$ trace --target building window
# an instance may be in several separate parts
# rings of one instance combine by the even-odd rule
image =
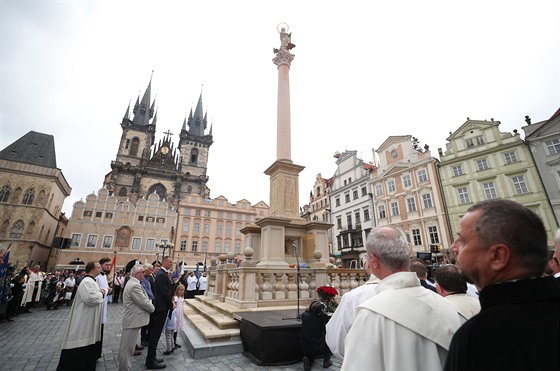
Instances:
[[[358,190],[353,190],[353,199],[355,200],[359,198],[359,195]]]
[[[3,186],[3,187],[0,191],[0,202],[8,202],[11,191],[11,188],[9,184],[7,184]]]
[[[140,141],[138,137],[134,137],[132,140],[132,144],[130,148],[129,154],[132,156],[136,156],[138,151],[139,143]],[[127,141],[127,146],[128,144],[128,139]]]
[[[399,214],[398,202],[391,202],[391,211],[393,216],[398,216]]]
[[[12,227],[10,234],[10,238],[17,238],[17,239],[21,238],[22,235],[24,230],[25,225],[23,221],[21,220],[17,220]]]
[[[338,229],[342,229],[342,224],[341,217],[337,217],[337,227]]]
[[[380,184],[376,184],[375,187],[375,192],[376,196],[383,196],[383,192],[382,185]]]
[[[210,230],[210,225],[209,223],[205,223],[204,226],[204,232],[205,234],[209,234]]]
[[[157,224],[158,223],[163,223],[165,222],[165,218],[159,217],[156,219]]]
[[[71,239],[71,246],[74,247],[78,247],[80,244],[82,235],[80,234],[72,234]]]
[[[222,224],[218,224],[216,225],[217,229],[217,235],[221,236],[223,233],[223,226]]]
[[[211,211],[209,210],[205,210],[205,217],[210,217],[211,215]]]
[[[388,191],[391,192],[395,192],[396,188],[395,189],[395,184],[394,180],[389,180],[387,183]]]
[[[202,244],[202,252],[207,252],[208,250],[208,241],[203,241]]]
[[[350,201],[350,194],[348,193],[346,194],[345,195],[345,203],[349,203]]]
[[[147,222],[151,222],[153,223],[155,219],[154,217],[147,217],[146,220]]]
[[[98,237],[98,235],[88,235],[86,247],[90,247],[95,248],[97,243]]]
[[[86,217],[91,217],[92,215],[92,211],[88,210],[86,210],[85,212],[84,210],[83,216]]]
[[[466,144],[467,148],[471,148],[474,147],[474,143],[472,139],[470,138],[468,139],[466,139]]]
[[[463,175],[462,165],[457,165],[452,167],[453,173],[454,176],[458,176]]]
[[[484,191],[485,191],[486,199],[493,199],[497,198],[496,189],[495,191],[494,183],[492,182],[485,182],[487,183],[483,183]]]
[[[240,253],[240,245],[241,244],[237,243],[235,245],[235,251],[236,253]]]
[[[412,229],[412,233],[413,241],[414,246],[418,246],[422,245],[422,240],[421,236],[420,231],[419,229]]]
[[[404,188],[407,188],[411,186],[411,179],[410,175],[406,174],[408,175],[403,175],[402,179]]]
[[[103,248],[111,248],[112,246],[113,240],[113,236],[104,236],[102,247]]]
[[[189,221],[183,221],[182,226],[182,231],[184,232],[188,232],[189,230]]]
[[[22,204],[27,205],[31,205],[33,201],[35,196],[35,192],[34,188],[29,188],[25,193],[22,200]]]
[[[477,146],[480,145],[484,144],[484,140],[482,135],[481,135],[474,137]]]
[[[197,252],[198,246],[198,241],[192,241],[191,250],[193,252]]]
[[[235,230],[235,234],[236,236],[240,236],[241,234],[240,229],[241,229],[240,227],[236,227]]]
[[[355,218],[356,224],[361,223],[361,218],[360,213],[361,212],[357,211],[355,213]]]
[[[468,191],[466,187],[462,187],[464,188],[459,188],[457,189],[459,198],[459,202],[462,204],[466,204],[470,202]]]
[[[148,238],[146,239],[146,243],[145,250],[148,251],[153,251],[155,247],[155,239],[153,238]]]
[[[186,251],[187,244],[187,240],[181,240],[180,243],[180,251]]]
[[[200,229],[200,223],[198,222],[194,222],[193,229],[193,233],[199,233]]]
[[[231,249],[230,244],[229,242],[226,242],[224,246],[224,252],[226,253],[230,252]]]
[[[418,182],[421,183],[426,182],[428,180],[427,175],[425,170],[419,170],[417,173],[418,178]]]
[[[125,187],[121,187],[121,189],[119,191],[119,196],[123,197],[127,195],[127,189]]]
[[[201,211],[198,209],[196,209],[195,212],[195,216],[200,216],[201,215]]]
[[[440,243],[439,236],[437,228],[437,226],[429,226],[428,229],[430,239],[430,243],[433,244],[438,244]]]
[[[522,176],[516,176],[512,177],[513,184],[516,192],[516,194],[523,194],[528,193],[528,189],[525,182],[524,177],[524,176],[520,175]]]
[[[506,153],[503,153],[506,164],[511,164],[517,162],[517,158],[516,157],[515,152],[510,152]]]
[[[558,139],[552,139],[554,140],[546,141],[545,143],[548,154],[549,155],[555,155],[560,153],[560,140]]]
[[[226,235],[229,236],[231,235],[231,225],[227,225],[226,228]]]
[[[138,215],[138,221],[140,221],[140,222],[144,220],[144,216],[140,215],[139,217]]]
[[[215,245],[215,252],[217,253],[221,253],[222,247],[222,246],[221,242],[216,242]]]
[[[361,196],[363,197],[367,195],[367,189],[365,186],[361,188]]]
[[[184,209],[184,214],[185,216],[189,216],[191,214],[190,212],[191,210],[187,208]]]
[[[411,198],[408,198],[407,201],[408,211],[411,212],[416,212],[416,207],[415,200],[412,196]]]
[[[95,215],[96,217],[97,218],[98,218],[102,217],[102,212],[101,211],[97,211]]]
[[[139,250],[141,249],[141,245],[142,239],[139,237],[133,237],[132,242],[131,250]]]
[[[347,229],[349,230],[353,229],[352,226],[352,217],[349,213],[347,216]]]
[[[488,164],[486,159],[479,159],[481,160],[476,160],[477,167],[479,171],[485,170],[489,168]]]
[[[425,209],[434,207],[433,206],[432,201],[431,194],[423,194],[422,197],[423,202],[424,206]]]
[[[107,212],[105,214],[105,218],[111,219],[113,217],[113,213]]]
[[[341,206],[340,199],[338,196],[335,200],[335,204],[337,207]]]
[[[364,208],[363,211],[364,217],[364,221],[366,221],[366,222],[370,220],[370,215],[369,210],[368,208]]]
[[[380,205],[378,208],[379,214],[379,218],[382,219],[386,218],[386,212],[385,207],[384,205]]]

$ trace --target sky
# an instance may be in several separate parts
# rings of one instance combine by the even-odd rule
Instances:
[[[556,0],[455,2],[446,0],[358,1],[207,1],[50,1],[0,0],[0,145],[2,149],[32,130],[54,135],[58,165],[73,190],[62,209],[70,215],[73,203],[100,189],[117,151],[122,131],[120,124],[130,101],[133,105],[152,77],[152,95],[158,111],[156,142],[167,129],[173,133],[176,146],[183,121],[201,94],[214,142],[210,149],[207,173],[211,199],[223,195],[232,203],[245,199],[254,204],[269,201],[269,177],[263,173],[276,159],[276,134],[277,66],[273,64],[273,49],[281,46],[277,26],[286,23],[292,36],[294,58],[290,70],[291,128],[291,156],[294,163],[306,167],[299,175],[300,207],[308,202],[317,174],[330,179],[336,170],[335,152],[355,150],[365,162],[374,161],[374,151],[391,135],[412,135],[429,146],[433,156],[438,157],[437,148],[445,148],[447,137],[469,119],[500,121],[502,132],[522,131],[527,114],[534,123],[548,119],[560,106],[560,2]]]

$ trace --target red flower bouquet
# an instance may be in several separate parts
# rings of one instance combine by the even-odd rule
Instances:
[[[338,304],[337,303],[334,298],[338,293],[336,289],[334,287],[328,286],[321,286],[316,289],[320,300],[324,303],[326,307],[328,312],[334,313],[335,310]]]

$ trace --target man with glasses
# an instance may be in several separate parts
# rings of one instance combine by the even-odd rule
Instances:
[[[144,266],[139,264],[133,267],[131,271],[131,277],[124,290],[123,295],[122,333],[118,357],[119,365],[119,371],[130,371],[132,368],[132,360],[140,328],[148,324],[150,317],[150,313],[154,312],[155,308],[144,289],[140,283],[144,276]]]

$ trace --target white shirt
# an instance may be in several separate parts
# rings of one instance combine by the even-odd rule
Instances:
[[[207,277],[205,276],[201,276],[199,279],[200,287],[199,285],[199,290],[204,290],[204,292],[207,288]]]
[[[73,277],[68,277],[64,282],[65,286],[69,288],[73,288],[75,285],[75,278]]]
[[[186,290],[189,291],[195,291],[196,289],[197,278],[193,275],[194,276],[189,276],[187,279],[187,286]]]
[[[328,346],[334,356],[340,359],[344,358],[344,344],[346,336],[351,328],[355,318],[355,313],[356,307],[375,295],[377,284],[380,281],[375,276],[363,285],[352,290],[343,295],[340,302],[333,315],[326,326],[326,334],[325,339]]]
[[[459,317],[454,307],[440,295],[422,287],[415,272],[398,272],[390,275],[381,281],[376,288],[376,295],[358,307],[355,321],[346,338],[344,360],[341,370],[441,370],[444,366],[452,336],[460,325]]]
[[[96,281],[99,287],[100,288],[105,289],[105,294],[103,302],[103,314],[102,323],[104,324],[106,323],[107,315],[107,306],[109,299],[108,291],[109,285],[108,286],[107,276],[104,274],[100,274],[96,277]]]

